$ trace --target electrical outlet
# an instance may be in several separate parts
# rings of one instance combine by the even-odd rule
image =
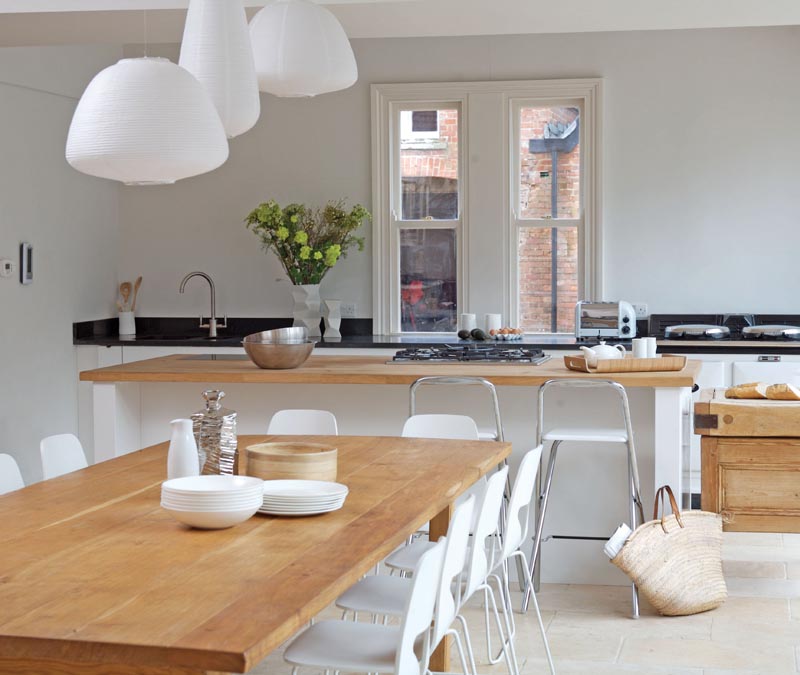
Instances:
[[[637,302],[632,303],[635,313],[637,319],[644,319],[649,316],[648,311],[648,307],[647,303]]]
[[[340,306],[341,316],[343,318],[356,318],[356,303],[350,303],[342,302]]]

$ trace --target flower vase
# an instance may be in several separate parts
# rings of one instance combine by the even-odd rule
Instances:
[[[307,328],[309,337],[320,337],[321,333],[320,288],[319,284],[302,284],[293,286],[292,293],[294,302],[293,317],[293,326],[299,326]]]
[[[341,300],[324,300],[325,309],[323,315],[325,328],[324,333],[325,339],[341,339],[340,329],[341,321]]]

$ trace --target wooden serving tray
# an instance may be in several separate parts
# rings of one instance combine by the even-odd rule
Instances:
[[[618,359],[599,359],[595,367],[589,367],[584,355],[565,355],[564,360],[566,367],[571,370],[589,373],[655,372],[660,371],[681,371],[686,365],[687,359],[685,355],[666,354],[653,358],[635,358],[631,355]]]

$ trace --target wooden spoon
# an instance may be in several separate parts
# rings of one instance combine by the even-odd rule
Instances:
[[[129,311],[128,306],[128,300],[130,296],[131,292],[132,286],[130,282],[122,282],[119,288],[123,301],[123,305],[126,309],[123,311]]]
[[[131,311],[135,311],[138,292],[142,282],[142,276],[139,276],[136,280],[133,289],[133,299],[132,304]]]

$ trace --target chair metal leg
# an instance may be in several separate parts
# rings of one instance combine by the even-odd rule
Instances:
[[[532,592],[531,597],[533,603],[536,616],[549,668],[551,674],[555,675],[555,669],[541,614],[537,599]],[[527,572],[533,565],[528,565],[525,554],[522,550],[518,550],[510,555],[523,558],[524,568]],[[528,579],[530,588],[532,589],[532,579]]]
[[[644,522],[641,502],[637,486],[636,475],[637,468],[635,462],[635,457],[632,443],[629,440],[628,447],[628,453],[629,457],[628,468],[628,479],[630,492],[629,501],[631,528],[635,530],[637,526],[637,506],[640,516],[640,523]],[[638,590],[635,584],[632,584],[632,618],[639,619],[639,603]]]
[[[533,549],[530,562],[531,567],[525,577],[525,581],[532,584],[532,577],[535,567],[539,564],[540,554],[540,548],[544,522],[554,471],[558,448],[562,441],[554,441],[551,447],[548,463],[547,474],[544,489],[539,498],[539,510],[536,525],[536,530],[534,540]],[[528,585],[523,595],[522,608],[523,613],[527,612],[533,590],[533,585]]]

